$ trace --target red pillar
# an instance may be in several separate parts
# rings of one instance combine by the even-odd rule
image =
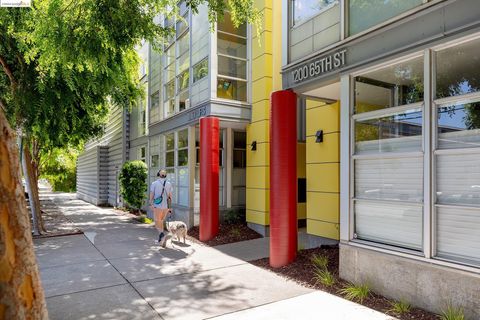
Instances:
[[[297,251],[297,141],[296,119],[297,115],[297,101],[295,92],[287,90],[272,92],[271,97],[270,124],[270,265],[273,267],[279,267],[287,265],[295,259]]]
[[[200,218],[199,235],[201,241],[207,241],[213,238],[218,234],[219,228],[219,119],[214,117],[200,118]]]

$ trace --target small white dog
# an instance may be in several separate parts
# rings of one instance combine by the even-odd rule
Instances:
[[[183,239],[183,243],[186,243],[186,238],[188,229],[186,224],[182,221],[169,221],[167,218],[166,223],[166,228],[168,232],[175,236],[178,241],[180,241],[182,237]],[[171,212],[169,212],[169,215],[171,215]]]

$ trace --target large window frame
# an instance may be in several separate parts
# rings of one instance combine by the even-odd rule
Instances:
[[[444,98],[435,98],[436,80],[436,52],[448,48],[459,46],[466,42],[480,38],[480,34],[465,38],[457,39],[448,43],[429,48],[400,59],[395,59],[370,68],[366,68],[342,77],[342,99],[344,103],[342,107],[342,131],[346,128],[348,133],[343,132],[342,145],[348,141],[348,166],[341,175],[344,182],[348,181],[347,187],[342,189],[342,197],[347,196],[342,201],[341,207],[348,220],[342,219],[341,239],[353,245],[374,249],[402,256],[414,257],[436,264],[445,265],[479,273],[480,264],[475,256],[471,259],[464,259],[454,256],[439,255],[438,244],[439,239],[437,233],[439,208],[444,208],[462,210],[476,210],[480,213],[480,205],[460,203],[441,203],[437,202],[438,178],[437,168],[438,164],[437,157],[443,155],[477,155],[480,159],[480,147],[468,147],[460,148],[452,147],[438,148],[438,111],[442,106],[466,103],[480,102],[480,91]],[[420,251],[369,241],[356,239],[354,234],[355,222],[354,204],[355,200],[355,173],[354,160],[371,157],[370,155],[355,155],[355,121],[369,115],[354,115],[354,77],[366,72],[409,59],[416,55],[423,55],[424,63],[424,85],[422,143],[422,151],[415,156],[423,157],[423,205],[422,247]],[[344,111],[348,107],[348,113]],[[347,160],[343,156],[342,161]],[[383,112],[373,111],[379,113]]]
[[[163,119],[167,119],[174,115],[187,109],[190,107],[190,79],[192,66],[190,61],[191,57],[191,34],[190,30],[191,18],[191,11],[187,6],[185,1],[178,2],[179,12],[182,18],[175,21],[168,19],[164,19],[164,26],[173,26],[175,33],[169,38],[167,43],[164,47],[164,57],[162,65],[162,69],[164,74],[163,79],[163,87],[164,91],[163,100],[164,110]],[[186,66],[179,68],[185,64],[181,62],[185,62]]]
[[[244,103],[248,103],[249,99],[249,77],[250,63],[249,59],[250,53],[250,31],[248,25],[243,26],[245,29],[245,37],[240,32],[234,33],[220,29],[218,22],[215,35],[216,37],[216,76],[215,74],[217,88],[215,90],[217,99],[222,99],[232,101],[238,101]],[[229,37],[241,41],[239,42],[245,41],[245,58],[237,55],[219,52],[219,36]],[[230,61],[234,64],[245,64],[245,78],[220,73],[220,60],[226,60]],[[230,98],[220,96],[219,91],[220,86],[225,87],[228,83],[227,91],[231,87],[236,89],[244,85],[245,97],[243,98],[232,97]],[[226,11],[224,17],[224,23],[228,23],[230,14]],[[242,83],[239,87],[238,83]],[[234,95],[238,96],[238,92]]]
[[[354,93],[355,87],[355,79],[365,74],[413,60],[418,58],[424,56],[424,52],[418,52],[402,58],[361,70],[351,75],[349,83],[351,90],[350,117],[349,121],[350,125],[350,183],[349,208],[350,206],[350,218],[353,223],[351,231],[350,239],[359,243],[365,243],[372,246],[397,249],[417,255],[422,251],[425,245],[422,238],[420,247],[402,248],[392,243],[388,244],[364,239],[357,239],[355,222],[356,220],[355,212],[356,204],[367,203],[374,205],[393,205],[396,203],[410,206],[419,210],[424,214],[424,204],[425,194],[422,195],[423,201],[386,200],[363,198],[356,195],[355,165],[356,161],[371,161],[389,159],[393,160],[410,159],[424,159],[425,145],[423,137],[425,134],[425,106],[424,101],[407,104],[399,106],[392,102],[392,106],[376,110],[354,113],[355,107]],[[423,116],[422,120],[421,145],[419,150],[413,151],[374,152],[356,153],[355,128],[355,124],[363,121],[385,117],[410,111],[411,110],[420,110]],[[427,80],[424,72],[423,83],[424,87]],[[420,160],[422,164],[424,173],[424,163]],[[425,67],[425,57],[423,62]]]

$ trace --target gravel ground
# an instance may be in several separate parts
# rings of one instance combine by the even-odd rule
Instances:
[[[188,230],[188,234],[192,240],[201,243],[205,244],[209,246],[214,246],[231,243],[261,238],[262,236],[256,232],[249,228],[248,228],[246,224],[239,223],[235,224],[219,225],[219,234],[214,238],[206,242],[201,242],[199,239],[199,230],[198,226],[193,227]]]
[[[337,247],[329,247],[325,248],[318,248],[299,251],[296,260],[287,266],[279,268],[270,268],[268,258],[251,261],[249,262],[255,265],[267,269],[307,287],[328,292],[337,296],[344,297],[338,292],[345,287],[348,283],[338,278],[339,255]],[[396,314],[390,311],[392,307],[392,301],[384,297],[371,292],[370,295],[364,300],[362,304],[376,310],[390,315],[402,320],[439,320],[438,316],[424,310],[416,308],[411,308],[410,312],[402,314]],[[336,282],[333,286],[329,287],[317,282],[314,278],[315,274],[315,267],[311,260],[313,255],[319,255],[328,257],[328,270],[335,276]]]

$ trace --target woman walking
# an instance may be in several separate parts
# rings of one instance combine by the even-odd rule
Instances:
[[[166,239],[164,232],[164,221],[169,209],[168,204],[172,197],[172,187],[171,183],[167,179],[167,174],[166,170],[162,169],[157,174],[158,179],[151,184],[150,191],[149,204],[153,207],[154,215],[155,226],[159,233],[158,241],[161,246],[165,247]]]

